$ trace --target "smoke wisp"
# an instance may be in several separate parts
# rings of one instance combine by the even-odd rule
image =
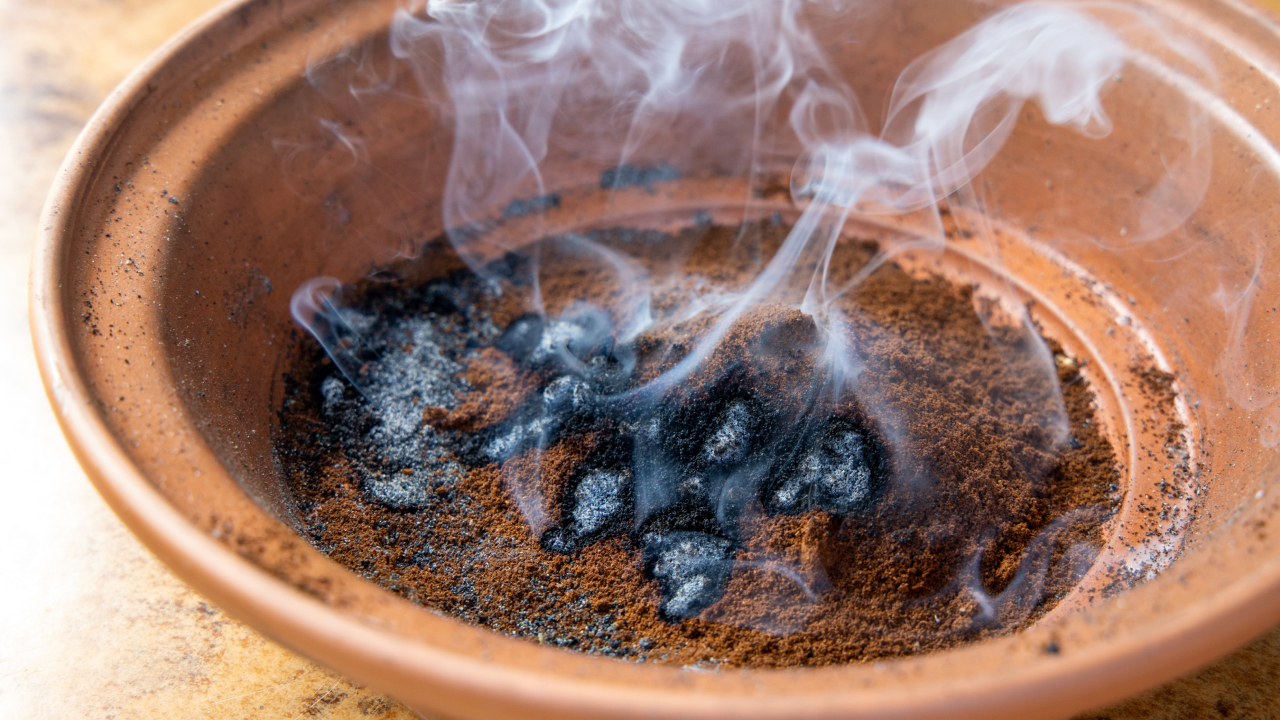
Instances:
[[[863,343],[842,301],[901,253],[942,253],[947,206],[982,210],[986,198],[975,180],[993,162],[1031,102],[1046,122],[1094,140],[1113,131],[1105,100],[1131,65],[1167,67],[1131,49],[1119,27],[1159,35],[1163,32],[1123,6],[1031,2],[1005,6],[904,66],[880,118],[872,118],[814,23],[836,14],[855,19],[868,8],[835,0],[432,0],[397,12],[390,30],[391,53],[413,72],[425,102],[449,118],[453,146],[440,207],[446,234],[458,256],[495,289],[515,281],[529,289],[526,313],[505,330],[495,346],[549,379],[540,392],[488,438],[480,452],[499,464],[531,452],[536,466],[571,419],[615,432],[624,446],[584,477],[568,506],[570,521],[553,528],[528,472],[511,482],[527,522],[548,549],[567,553],[595,540],[619,516],[630,521],[650,574],[663,588],[663,613],[670,618],[695,617],[716,601],[735,568],[747,567],[788,579],[814,604],[829,585],[819,569],[776,560],[734,560],[750,525],[766,514],[817,508],[844,517],[869,512],[890,483],[911,485],[917,498],[932,492],[928,468],[905,454],[916,429],[883,394],[862,383]],[[651,192],[687,177],[784,178],[799,218],[743,284],[702,291],[682,280],[682,301],[671,302],[671,279],[653,276],[653,262],[582,232],[534,243],[539,213],[560,206],[565,179],[595,176],[601,193]],[[1054,360],[1023,306],[975,297],[993,344],[1022,381],[1001,399],[1039,429],[1037,451],[1047,457],[1069,439],[1069,425]],[[338,280],[318,277],[296,291],[292,312],[381,418],[395,401],[370,392],[360,374],[370,351],[361,344],[361,318],[340,306]],[[1167,182],[1137,205],[1132,242],[1144,242],[1184,221],[1207,184],[1207,145],[1193,116],[1185,155],[1169,164]],[[993,598],[962,567],[956,583],[970,583],[984,623],[999,614],[1023,621],[1036,603],[1058,524],[1034,543],[1011,588]],[[886,244],[852,274],[835,267],[851,219],[914,216],[923,230],[908,241]],[[555,298],[549,285],[566,264],[589,266],[608,279],[609,294]],[[637,368],[637,343],[657,330],[688,329],[688,343],[647,375]],[[533,237],[517,240],[485,232],[497,218],[532,217]],[[353,98],[387,87],[377,73],[357,73]],[[1170,38],[1168,55],[1203,69],[1204,59]],[[494,273],[494,259],[519,253],[518,277]],[[362,151],[337,125],[325,125],[354,158]],[[1028,484],[1041,483],[1048,464],[1027,460]]]

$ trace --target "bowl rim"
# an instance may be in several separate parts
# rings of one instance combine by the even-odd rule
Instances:
[[[1280,558],[1272,558],[1217,593],[1166,618],[1167,622],[1111,637],[1063,657],[1029,663],[1014,670],[947,679],[926,689],[904,685],[865,691],[853,683],[808,697],[708,694],[697,696],[552,676],[463,657],[402,638],[300,592],[199,529],[149,482],[101,417],[75,361],[61,288],[76,218],[101,163],[125,121],[165,76],[183,78],[174,68],[200,69],[226,47],[205,41],[209,36],[239,34],[235,16],[271,6],[282,18],[321,0],[230,0],[200,17],[156,50],[114,89],[82,130],[59,169],[43,210],[30,273],[29,318],[36,357],[44,388],[74,455],[105,501],[136,536],[176,574],[233,616],[290,648],[400,698],[419,694],[425,685],[458,693],[486,716],[500,708],[525,707],[531,716],[598,715],[790,717],[987,717],[1030,713],[1060,717],[1115,701],[1179,675],[1234,649],[1280,619]],[[1265,12],[1232,0],[1168,0],[1174,4],[1206,6],[1235,13],[1249,23],[1265,22],[1272,37],[1280,37],[1280,29]],[[791,673],[796,670],[724,670],[725,674]],[[823,669],[833,679],[854,677],[849,668]]]

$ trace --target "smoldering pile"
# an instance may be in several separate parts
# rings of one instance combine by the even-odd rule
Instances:
[[[889,264],[876,271],[847,302],[849,336],[859,338],[856,378],[832,376],[831,342],[810,316],[785,303],[765,303],[741,312],[714,338],[723,311],[681,312],[689,286],[751,277],[750,254],[731,250],[744,234],[767,253],[775,252],[789,228],[765,223],[744,228],[696,227],[676,237],[635,243],[635,231],[602,231],[589,239],[606,247],[648,247],[658,257],[666,241],[695,248],[675,289],[657,290],[648,329],[628,337],[613,305],[598,298],[602,277],[576,268],[540,267],[541,289],[578,300],[530,314],[529,270],[514,256],[482,277],[462,268],[428,280],[362,283],[330,307],[335,353],[302,345],[277,447],[314,543],[344,564],[418,602],[498,629],[593,652],[685,662],[709,660],[761,665],[826,663],[935,649],[1015,627],[1050,607],[1088,565],[1115,478],[1108,444],[1092,427],[1088,392],[1078,375],[1066,378],[1071,441],[1062,445],[1034,417],[1034,365],[1013,363],[976,316],[966,290],[939,280],[913,280]],[[874,246],[853,243],[835,257],[851,273],[874,257]],[[438,247],[420,264],[438,267],[448,251]],[[700,340],[711,338],[712,350],[694,359]]]
[[[662,586],[661,614],[669,620],[696,616],[720,598],[740,547],[742,515],[762,509],[772,516],[822,510],[842,519],[869,512],[883,488],[888,465],[880,438],[852,397],[837,403],[823,396],[820,337],[812,318],[784,305],[764,306],[739,318],[716,352],[688,382],[666,393],[631,392],[683,359],[677,348],[691,347],[698,331],[685,328],[620,341],[605,310],[579,303],[557,319],[524,313],[502,327],[488,310],[500,301],[493,284],[461,270],[392,300],[380,296],[372,313],[345,308],[343,318],[355,340],[343,352],[360,358],[355,382],[335,371],[321,381],[322,413],[368,497],[391,510],[432,513],[434,500],[455,490],[462,473],[491,464],[531,463],[560,443],[588,448],[549,503],[559,507],[559,523],[549,524],[537,509],[525,510],[544,550],[568,555],[613,534],[636,544],[649,577]],[[508,293],[520,290],[519,258],[511,257],[504,269],[491,265],[488,277],[506,279]],[[514,492],[541,494],[540,489],[513,487]]]

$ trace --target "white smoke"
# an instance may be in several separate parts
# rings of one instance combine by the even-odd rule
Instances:
[[[626,184],[650,185],[698,172],[743,177],[789,167],[792,200],[804,209],[787,238],[743,291],[717,298],[714,326],[672,370],[631,393],[663,393],[695,371],[744,312],[763,302],[794,302],[787,292],[808,286],[798,304],[827,336],[833,379],[853,377],[837,365],[857,342],[843,337],[832,304],[899,252],[942,250],[944,240],[937,206],[947,198],[982,205],[970,182],[989,164],[1012,133],[1025,103],[1034,101],[1047,121],[1097,139],[1112,130],[1103,97],[1135,53],[1110,26],[1089,13],[1094,10],[1161,37],[1172,55],[1203,67],[1205,60],[1124,5],[1071,6],[1031,1],[1006,7],[908,64],[895,84],[881,131],[873,133],[852,86],[827,55],[811,20],[818,11],[855,18],[862,5],[822,0],[433,0],[396,12],[390,31],[391,51],[415,72],[424,97],[452,121],[453,147],[442,204],[443,221],[458,254],[482,275],[495,253],[508,250],[477,230],[521,198],[552,198],[548,175],[571,177],[563,168],[605,168],[600,185],[609,191]],[[834,280],[829,265],[851,215],[931,215],[933,231],[885,248],[853,277]],[[611,268],[631,306],[616,334],[626,342],[653,323],[648,301],[651,283],[642,263],[580,236],[563,240]],[[298,321],[315,331],[331,354],[346,352],[333,338],[345,321],[317,295],[314,282],[300,289]],[[1043,383],[1057,383],[1051,357],[1021,307],[1005,308],[1022,327],[1021,341],[1007,344],[1006,353],[1031,353],[1043,368]],[[1169,178],[1168,186],[1204,190],[1203,139],[1191,133],[1192,172]],[[1042,408],[1040,422],[1057,441],[1066,438],[1066,414],[1060,398]],[[363,61],[349,91],[356,98],[386,85]],[[544,315],[536,252],[531,264],[532,310]],[[1190,212],[1186,204],[1157,208],[1165,226]],[[1143,66],[1168,68],[1148,54],[1140,54]]]
[[[758,303],[780,301],[788,288],[808,287],[799,305],[830,338],[832,304],[899,252],[942,249],[943,235],[937,207],[947,197],[982,205],[970,182],[989,164],[1012,133],[1025,103],[1034,101],[1047,121],[1097,139],[1112,130],[1103,97],[1126,64],[1138,57],[1142,65],[1176,73],[1147,53],[1137,54],[1094,11],[1157,35],[1171,55],[1203,68],[1203,57],[1126,6],[1029,2],[1008,6],[913,61],[899,74],[881,131],[873,133],[851,84],[825,52],[811,19],[818,13],[855,18],[863,5],[818,0],[430,0],[396,12],[390,31],[391,51],[415,71],[424,98],[452,119],[453,147],[442,204],[443,221],[458,254],[482,275],[496,251],[514,250],[476,231],[521,198],[551,197],[548,175],[571,177],[564,168],[616,168],[600,176],[605,191],[627,183],[649,185],[698,172],[743,177],[790,166],[791,198],[804,209],[787,238],[744,291],[716,302],[717,322],[676,368],[636,392],[663,392],[697,368],[742,313]],[[851,215],[922,213],[932,216],[933,232],[885,248],[853,277],[835,281],[829,264]],[[649,280],[642,265],[615,249],[594,248],[637,307],[618,334],[629,340],[645,330],[652,317],[648,310]],[[1188,171],[1167,178],[1180,202],[1141,208],[1143,218],[1160,214],[1162,229],[1186,216],[1207,179],[1203,138],[1191,132]],[[1021,308],[1011,308],[1026,340],[1007,352],[1033,352],[1044,368],[1044,382],[1057,382],[1051,358]],[[1044,410],[1043,425],[1065,438],[1065,413],[1060,400]],[[357,98],[386,84],[364,71],[348,89]],[[328,316],[310,311],[298,320],[309,327]],[[308,285],[301,309],[315,306],[314,287]],[[341,325],[337,316],[318,327],[322,335]],[[531,285],[538,288],[538,263],[533,258]],[[545,312],[537,292],[530,310]],[[854,42],[862,26],[850,23]],[[572,242],[592,250],[583,237]]]
[[[444,225],[458,255],[482,276],[497,253],[520,248],[492,239],[482,228],[521,199],[548,197],[596,178],[606,194],[629,185],[649,186],[703,174],[752,180],[766,173],[789,175],[791,198],[801,212],[785,240],[743,289],[689,305],[682,319],[704,307],[714,321],[682,361],[628,396],[662,395],[696,372],[742,315],[762,303],[789,303],[813,318],[826,343],[824,386],[835,393],[856,391],[860,362],[836,302],[901,251],[942,251],[941,203],[983,204],[973,182],[1011,137],[1027,103],[1034,103],[1046,121],[1089,138],[1106,137],[1113,127],[1103,102],[1125,68],[1135,64],[1178,75],[1149,52],[1137,53],[1124,38],[1129,31],[1154,35],[1165,53],[1204,70],[1205,60],[1130,7],[1032,2],[1008,5],[908,64],[897,79],[882,122],[871,124],[850,78],[832,58],[818,22],[859,15],[865,4],[820,0],[433,0],[397,11],[390,32],[391,52],[414,71],[424,99],[451,124],[453,145],[441,207]],[[1178,226],[1194,208],[1208,180],[1206,128],[1191,117],[1186,156],[1171,164],[1163,191],[1141,201],[1137,241]],[[613,316],[615,337],[627,343],[656,322],[648,299],[653,285],[642,260],[574,234],[556,242],[609,268],[630,305]],[[853,277],[834,278],[830,266],[851,217],[921,214],[932,229],[910,242],[887,245]],[[349,347],[356,334],[332,298],[336,281],[306,284],[295,298],[295,318],[314,333],[353,384],[358,384]],[[1022,307],[1006,308],[1021,327],[1021,339],[1001,346],[1005,353],[1033,359],[1051,393],[1027,391],[1038,402],[1039,422],[1056,443],[1067,438],[1067,421],[1052,358]],[[668,501],[640,467],[634,488],[637,518]],[[382,87],[376,78],[364,78],[352,95]],[[543,298],[535,291],[530,310],[545,315]],[[528,278],[538,288],[536,249]],[[1044,572],[1033,568],[1024,575],[1037,585]],[[851,21],[851,40],[869,30]],[[872,412],[894,413],[865,397]],[[360,149],[343,140],[354,158]]]
[[[701,0],[522,0],[458,2],[434,0],[396,14],[391,33],[393,52],[415,69],[426,95],[452,110],[454,142],[443,206],[444,219],[460,255],[479,270],[494,251],[466,230],[496,215],[515,198],[547,194],[546,170],[556,164],[590,161],[621,167],[668,164],[683,173],[709,169],[725,175],[749,175],[793,161],[792,196],[808,205],[787,242],[668,383],[692,369],[744,309],[769,297],[790,281],[803,256],[822,259],[802,308],[816,316],[889,258],[883,255],[839,288],[829,285],[826,267],[849,214],[873,212],[900,214],[930,208],[965,185],[990,162],[1012,131],[1024,102],[1034,100],[1047,120],[1097,138],[1111,129],[1101,94],[1126,61],[1127,45],[1100,20],[1058,4],[1028,3],[1007,7],[906,67],[895,87],[883,131],[872,135],[855,93],[829,60],[807,18],[816,5],[854,15],[857,7],[816,0]],[[895,250],[942,246],[941,234]]]

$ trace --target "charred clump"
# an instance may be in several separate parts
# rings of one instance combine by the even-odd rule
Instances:
[[[727,342],[735,352],[721,352],[681,390],[662,392],[634,388],[638,358],[634,346],[617,341],[605,312],[583,307],[554,321],[527,314],[513,320],[492,343],[521,371],[529,386],[525,401],[504,420],[470,434],[439,435],[440,429],[424,429],[425,441],[449,444],[473,463],[504,463],[572,439],[595,438],[594,449],[583,458],[559,494],[561,522],[541,532],[541,547],[556,553],[574,553],[608,535],[624,535],[641,548],[647,571],[663,588],[662,613],[671,618],[694,616],[718,599],[735,560],[741,515],[754,504],[774,513],[800,513],[818,508],[845,517],[869,509],[884,484],[885,454],[874,432],[856,414],[842,415],[821,403],[819,369],[811,357],[814,334],[811,320],[793,311],[767,307],[734,325]],[[479,457],[458,450],[477,446]]]
[[[452,487],[467,469],[541,452],[561,442],[594,438],[592,451],[582,458],[559,493],[560,522],[542,530],[539,541],[545,550],[567,555],[612,534],[625,537],[639,548],[647,573],[663,588],[662,614],[671,619],[695,616],[720,597],[738,551],[740,519],[753,507],[771,514],[795,514],[817,510],[848,517],[871,509],[885,484],[887,455],[875,431],[852,399],[832,403],[817,359],[817,333],[811,318],[784,306],[762,306],[737,320],[704,365],[676,389],[645,389],[646,358],[638,358],[635,344],[618,341],[608,313],[583,303],[553,320],[526,312],[499,329],[487,311],[499,300],[492,290],[464,273],[455,273],[409,294],[378,319],[351,308],[343,319],[361,345],[358,388],[335,372],[320,382],[324,416],[337,428],[351,467],[368,496],[393,510],[419,510]],[[486,398],[487,416],[457,399],[487,389],[479,376],[508,377],[504,412],[492,413],[495,398]]]

